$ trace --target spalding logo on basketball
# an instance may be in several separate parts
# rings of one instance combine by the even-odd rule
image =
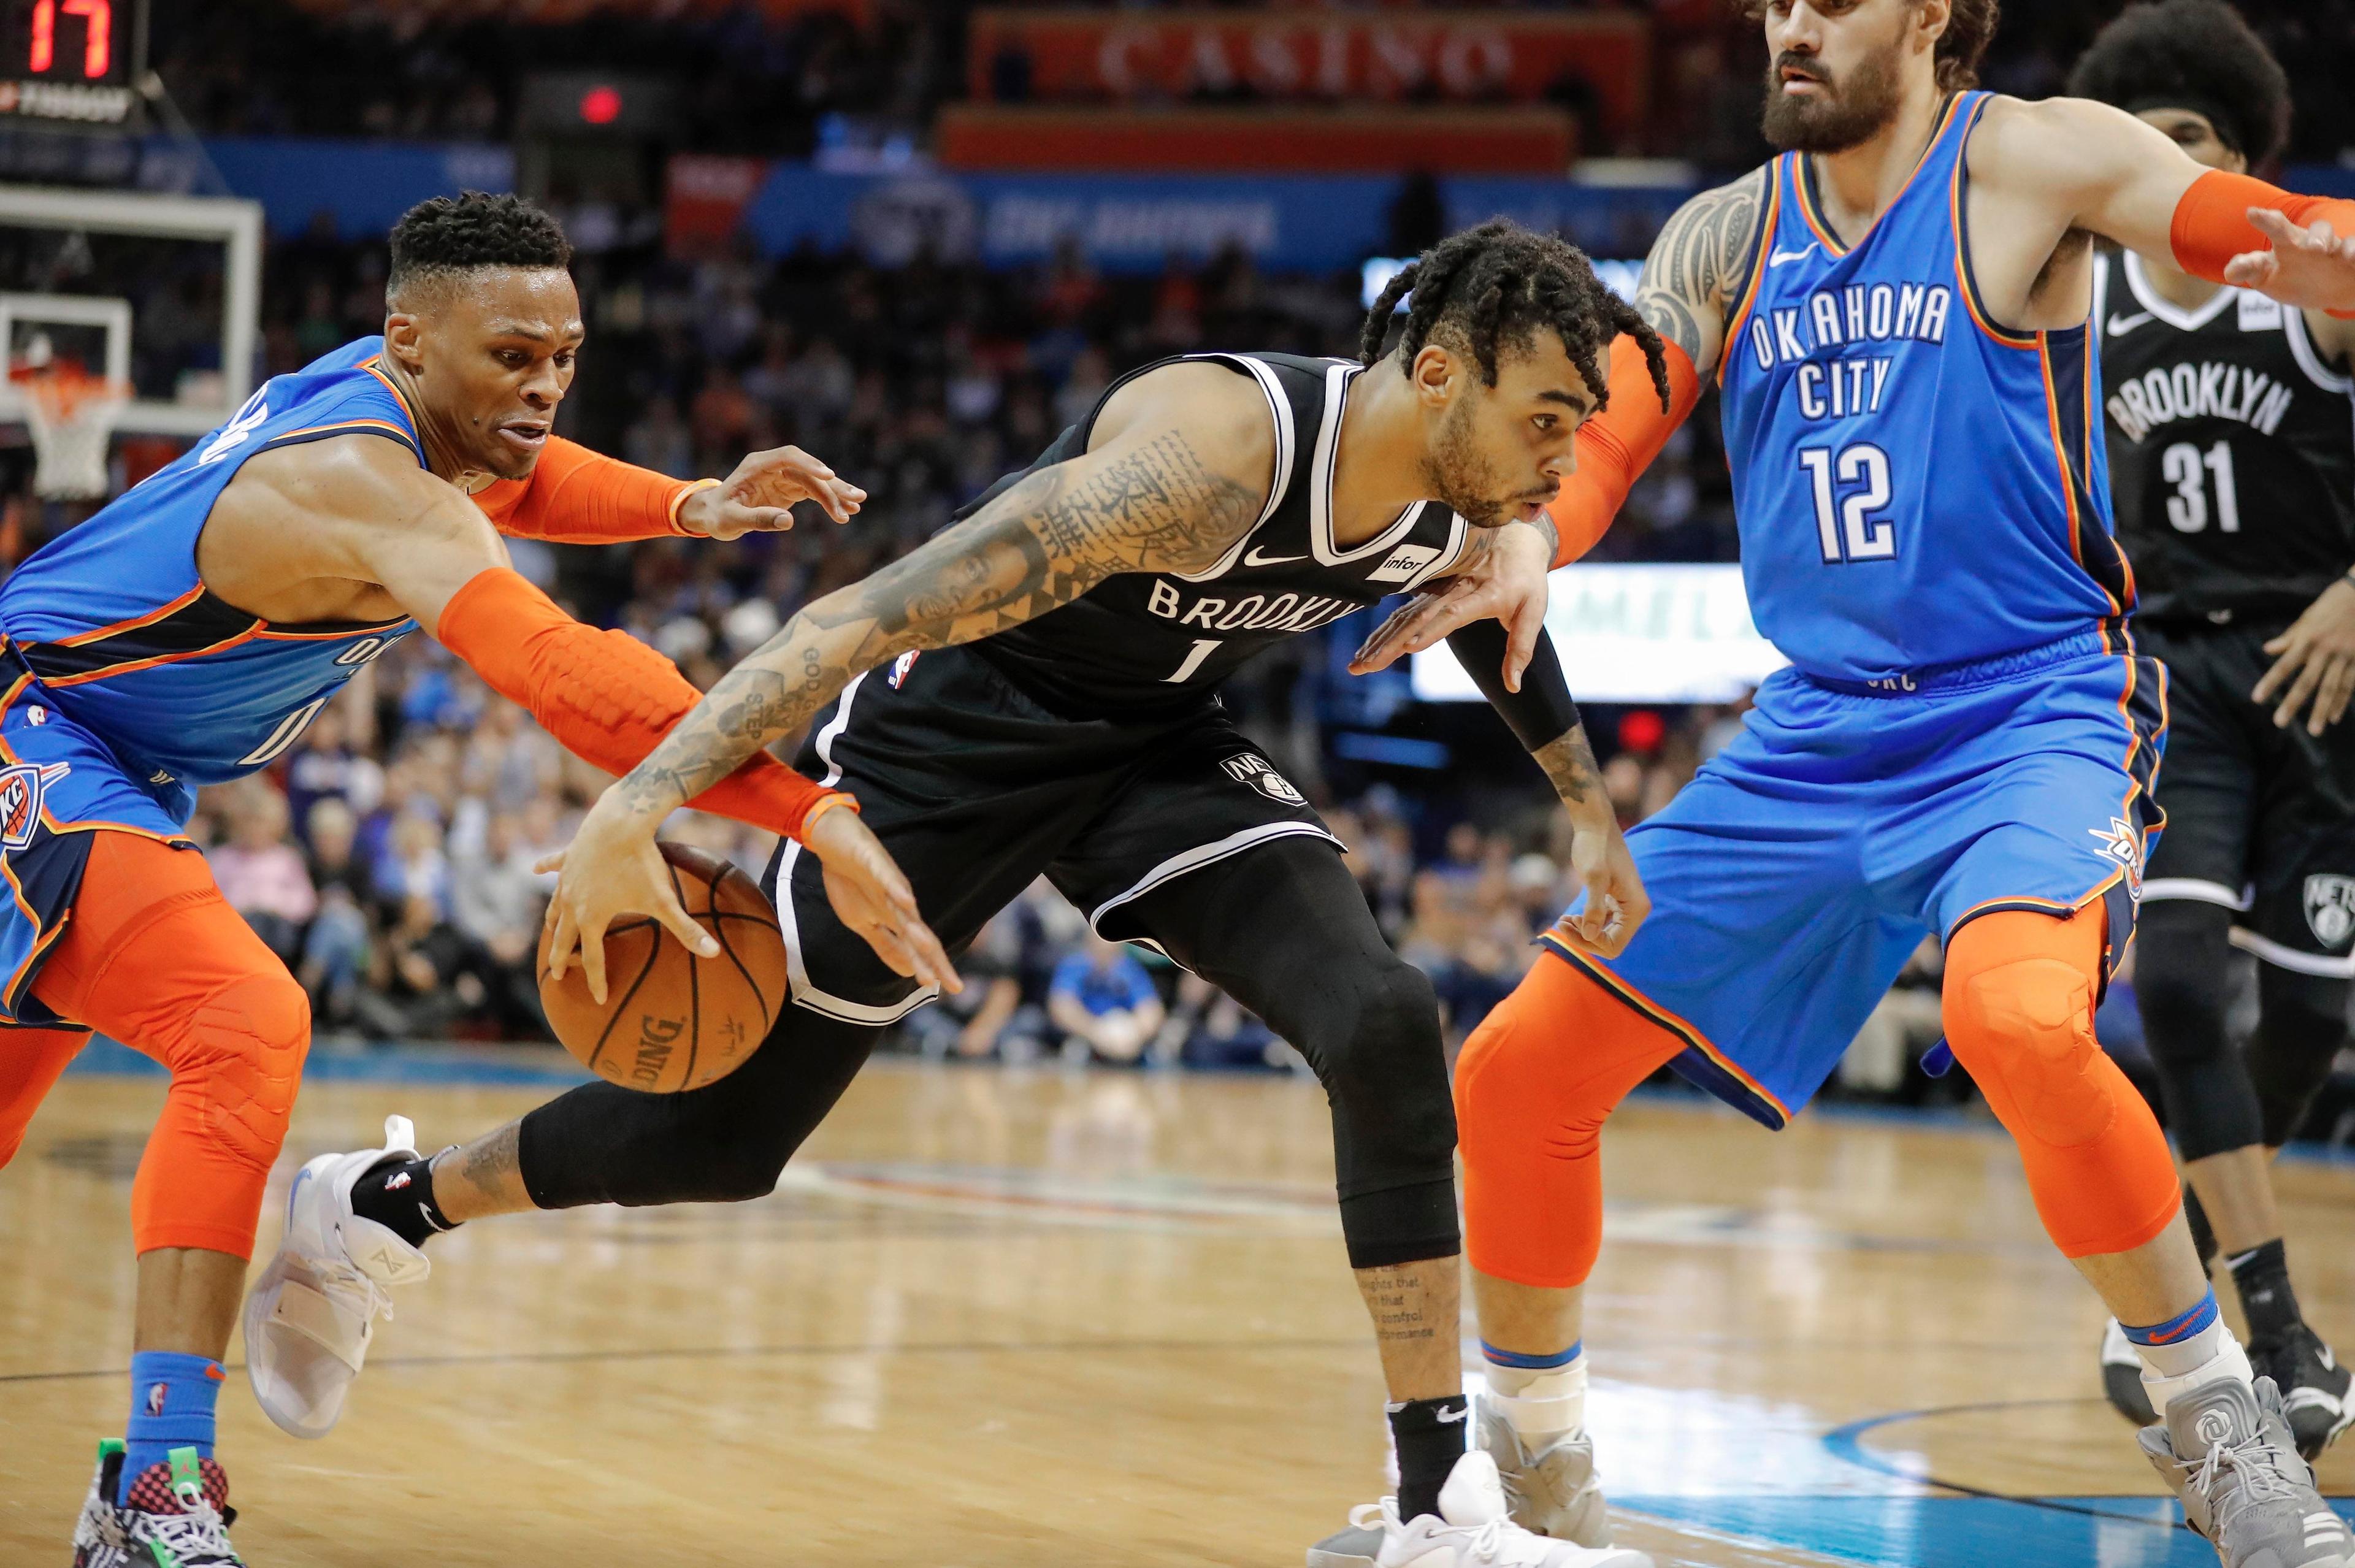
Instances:
[[[2324,946],[2334,949],[2346,944],[2355,933],[2355,878],[2341,875],[2322,874],[2307,877],[2304,885],[2304,905],[2310,929]]]
[[[1253,753],[1244,753],[1226,759],[1222,763],[1224,770],[1238,782],[1248,784],[1266,796],[1282,804],[1295,805],[1305,804],[1304,795],[1260,755]]]
[[[720,955],[705,960],[692,955],[649,916],[628,916],[609,927],[605,938],[607,1003],[594,1002],[577,956],[561,979],[548,973],[548,931],[544,929],[538,959],[540,997],[552,1031],[577,1059],[609,1083],[648,1093],[672,1093],[703,1087],[733,1072],[761,1046],[786,997],[788,965],[774,910],[746,874],[723,860],[679,844],[661,843],[681,906],[720,944]]]

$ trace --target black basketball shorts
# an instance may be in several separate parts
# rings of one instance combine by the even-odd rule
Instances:
[[[2144,901],[2195,900],[2236,911],[2232,941],[2264,961],[2302,975],[2355,977],[2355,715],[2342,720],[2317,739],[2299,722],[2286,730],[2274,725],[2271,706],[2254,703],[2249,695],[2274,660],[2262,647],[2280,626],[2137,626],[2137,637],[2169,670],[2169,731],[2156,791],[2167,825],[2145,872]]]
[[[1277,838],[1309,835],[1338,845],[1317,815],[1211,700],[1139,721],[1065,718],[1039,704],[969,646],[912,654],[858,676],[815,721],[795,763],[805,773],[857,796],[863,817],[911,880],[926,920],[954,955],[968,945],[990,919],[1042,873],[1108,938],[1151,943],[1132,906],[1162,883]],[[826,897],[818,859],[788,839],[773,860],[762,886],[776,903],[789,958],[792,998],[800,1007],[848,1022],[887,1025],[931,998],[934,992],[890,971],[861,937],[840,923]]]

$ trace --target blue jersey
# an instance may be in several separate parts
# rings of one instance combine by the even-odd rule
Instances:
[[[174,462],[30,557],[0,588],[0,708],[29,704],[91,735],[178,822],[193,808],[193,788],[256,772],[282,752],[353,673],[416,625],[408,618],[379,624],[272,624],[210,593],[197,575],[197,540],[217,500],[244,461],[261,451],[330,437],[366,432],[400,443],[423,465],[417,429],[399,393],[377,367],[382,339],[370,336],[343,347],[296,373],[269,379],[232,418]]]
[[[1955,97],[1908,185],[1853,250],[1842,246],[1818,214],[1805,155],[1787,153],[1774,161],[1746,294],[1729,324],[1721,372],[1723,418],[1748,596],[1757,627],[1802,673],[1839,683],[1899,685],[1914,676],[2095,633],[2115,648],[2134,594],[2125,559],[2113,542],[2096,360],[2084,326],[2025,335],[1998,327],[1977,295],[1967,252],[1966,145],[1988,95],[1971,91]]]

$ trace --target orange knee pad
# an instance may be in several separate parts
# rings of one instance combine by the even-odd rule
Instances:
[[[311,1037],[308,997],[279,960],[219,895],[200,856],[133,835],[97,834],[71,922],[35,987],[35,994],[59,1015],[101,1030],[167,1066],[174,1079],[134,1183],[132,1217],[138,1251],[188,1246],[250,1257],[266,1178],[282,1145]]]
[[[1955,933],[1948,947],[1942,1009],[1949,1043],[2017,1144],[2041,1220],[2057,1245],[2072,1257],[2130,1250],[2163,1231],[2179,1204],[2179,1184],[2163,1135],[2144,1101],[2101,1049],[2093,1028],[2103,958],[2103,921],[2097,905],[2065,920],[2025,911],[2000,912],[1973,920]]]
[[[1549,954],[1468,1038],[1456,1064],[1455,1098],[1463,1158],[1466,1253],[1474,1268],[1492,1276],[1538,1287],[1563,1288],[1582,1285],[1592,1271],[1603,1233],[1599,1128],[1626,1093],[1681,1049],[1674,1035],[1646,1020],[1565,959]]]

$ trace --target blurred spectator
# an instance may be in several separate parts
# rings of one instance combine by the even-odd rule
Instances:
[[[265,944],[283,960],[293,961],[299,952],[302,929],[316,911],[318,900],[301,852],[289,839],[289,815],[285,796],[264,784],[242,791],[229,816],[229,841],[212,849],[208,856],[215,880],[227,901],[242,915]]]
[[[1048,1010],[1052,1022],[1073,1042],[1103,1061],[1135,1063],[1162,1027],[1165,1008],[1147,971],[1123,945],[1090,933],[1080,950],[1064,958],[1056,968],[1049,989]]]
[[[352,1022],[358,987],[368,965],[370,933],[367,910],[371,901],[370,882],[354,857],[357,824],[351,807],[341,798],[331,796],[316,800],[305,819],[310,848],[308,871],[318,896],[318,909],[304,937],[296,974],[313,1000],[314,1021],[329,1028]]]

